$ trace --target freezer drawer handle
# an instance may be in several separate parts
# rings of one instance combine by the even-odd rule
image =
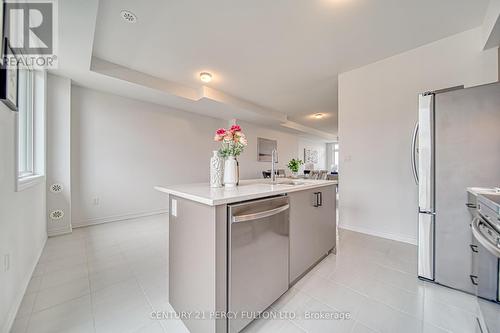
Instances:
[[[478,246],[476,245],[470,244],[470,249],[471,247],[472,252],[477,253],[478,253]]]
[[[285,205],[270,210],[254,213],[253,214],[239,215],[233,216],[232,221],[232,223],[236,223],[254,220],[269,217],[280,213],[285,211],[289,209],[289,204],[285,204]]]
[[[478,277],[475,275],[470,275],[470,278],[473,285],[477,286],[478,284],[476,280]]]
[[[466,206],[469,208],[476,209],[477,207],[478,206],[472,203],[466,203]]]

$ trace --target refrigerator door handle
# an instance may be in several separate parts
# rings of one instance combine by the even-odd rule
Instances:
[[[418,186],[419,180],[417,164],[417,155],[416,157],[417,151],[417,140],[418,136],[419,124],[417,121],[413,132],[412,140],[411,157],[411,162],[412,170],[415,182]]]

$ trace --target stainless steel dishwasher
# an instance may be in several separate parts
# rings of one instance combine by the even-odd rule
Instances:
[[[289,201],[287,196],[281,196],[228,205],[229,213],[228,230],[229,234],[228,279],[228,313],[237,314],[235,318],[229,318],[229,333],[235,333],[240,331],[251,322],[256,314],[266,309],[289,288]]]

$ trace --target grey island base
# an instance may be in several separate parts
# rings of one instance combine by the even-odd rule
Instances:
[[[168,195],[169,207],[169,302],[191,332],[196,333],[232,333],[241,331],[260,311],[264,311],[306,273],[336,247],[336,181],[308,180],[293,181],[281,179],[276,185],[264,180],[240,181],[239,187],[214,189],[205,184],[178,185],[154,188]]]

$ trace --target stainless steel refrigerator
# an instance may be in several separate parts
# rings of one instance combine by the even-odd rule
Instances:
[[[471,217],[466,206],[467,200],[466,188],[475,186],[491,187],[500,185],[500,82],[486,85],[468,88],[459,87],[433,92],[424,93],[419,96],[418,122],[413,135],[412,165],[416,182],[418,186],[418,277],[474,294],[474,285],[471,279]]]

